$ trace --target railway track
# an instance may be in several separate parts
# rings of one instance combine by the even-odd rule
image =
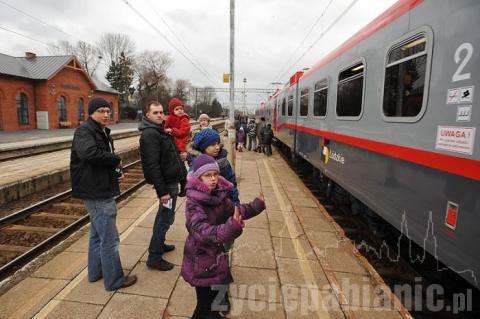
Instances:
[[[437,262],[433,257],[427,258],[420,264],[411,261],[409,257],[412,253],[419,256],[425,253],[423,249],[405,238],[399,239],[401,235],[399,231],[390,226],[385,227],[375,216],[370,216],[371,219],[361,218],[361,204],[354,201],[348,202],[344,200],[346,193],[342,194],[342,190],[334,187],[331,183],[319,183],[318,172],[307,162],[300,157],[295,163],[291,162],[291,153],[280,151],[280,153],[319,201],[356,247],[361,254],[380,276],[378,284],[387,284],[414,318],[421,319],[433,318],[438,319],[463,318],[469,319],[480,318],[478,306],[474,305],[470,311],[452,311],[456,308],[451,301],[455,299],[455,294],[468,295],[467,289],[472,289],[473,301],[479,299],[479,291],[472,287],[457,275],[450,271],[439,272]],[[429,294],[428,287],[433,285],[445,287],[445,293],[440,301],[444,306],[437,311],[431,311],[432,296]],[[398,294],[398,287],[411,287],[416,295],[404,296]],[[372,214],[370,210],[367,214]],[[405,252],[409,253],[407,257]]]
[[[4,217],[0,219],[0,279],[4,278],[23,265],[77,230],[90,221],[82,201],[71,196],[71,189]],[[120,185],[120,195],[115,198],[117,202],[126,198],[145,183],[140,161],[138,160],[124,167],[125,178]]]

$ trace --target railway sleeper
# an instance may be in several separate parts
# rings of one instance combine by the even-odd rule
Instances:
[[[10,233],[19,232],[40,233],[49,233],[53,234],[61,230],[61,228],[47,227],[32,226],[18,225],[12,225],[6,227],[2,229],[2,232]]]
[[[29,218],[37,219],[41,219],[50,218],[64,220],[70,221],[74,221],[79,219],[79,216],[72,215],[58,214],[47,212],[39,212],[39,213],[29,216]]]
[[[8,245],[0,244],[0,253],[1,251],[3,256],[4,252],[11,253],[23,253],[29,250],[30,248],[30,247],[14,245]]]

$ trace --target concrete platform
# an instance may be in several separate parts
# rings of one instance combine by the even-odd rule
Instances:
[[[383,286],[380,278],[358,253],[314,197],[277,154],[269,158],[254,152],[237,153],[237,176],[242,202],[249,201],[263,191],[266,198],[267,210],[254,219],[248,220],[242,236],[236,240],[232,253],[232,270],[235,282],[229,287],[233,306],[230,318],[292,319],[297,318],[410,318],[403,308],[390,299],[390,290]],[[167,235],[167,241],[175,244],[177,249],[164,257],[176,265],[171,272],[159,272],[148,269],[145,263],[152,224],[157,207],[154,191],[149,187],[145,187],[120,208],[118,218],[121,245],[120,249],[124,271],[138,275],[138,283],[128,288],[110,292],[105,292],[102,282],[88,283],[86,279],[86,257],[88,236],[86,234],[43,266],[0,296],[0,318],[190,318],[196,303],[195,290],[186,283],[180,275],[183,245],[186,235],[184,211],[184,198],[179,200],[175,223]]]
[[[0,132],[0,161],[8,160],[26,156],[65,149],[70,148],[73,139],[74,129],[66,129],[40,130],[30,130],[10,132]],[[113,139],[119,139],[139,135],[138,126],[138,122],[133,122],[129,123],[122,123],[109,126]]]
[[[65,182],[70,180],[69,170],[70,158],[70,148],[62,150],[9,160],[0,162],[0,205],[23,197],[30,194],[43,190],[60,183]],[[116,153],[123,158],[121,159],[125,162],[138,157],[139,138],[138,133],[134,136],[115,141]]]

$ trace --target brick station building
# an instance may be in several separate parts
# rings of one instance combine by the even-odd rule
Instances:
[[[24,57],[16,57],[0,54],[0,130],[9,131],[28,129],[52,129],[64,127],[76,127],[88,118],[88,104],[92,97],[101,96],[111,103],[112,110],[112,122],[118,122],[119,118],[118,98],[119,92],[111,88],[107,85],[89,76],[85,71],[75,56],[37,56],[33,53],[27,52]]]

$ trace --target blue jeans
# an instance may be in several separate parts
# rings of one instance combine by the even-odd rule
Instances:
[[[175,215],[175,211],[178,192],[178,183],[168,185],[170,195],[172,199],[172,208],[168,209],[159,202],[159,208],[154,222],[152,235],[149,247],[148,263],[155,263],[160,261],[164,252],[163,247],[165,240],[166,234],[170,227],[174,223]]]
[[[104,285],[106,290],[114,290],[120,287],[124,280],[124,276],[120,259],[119,250],[119,237],[116,225],[116,219],[117,211],[114,198],[102,199],[84,200],[85,205],[91,221],[88,257],[88,278],[90,282],[96,281],[103,277],[104,279]]]

